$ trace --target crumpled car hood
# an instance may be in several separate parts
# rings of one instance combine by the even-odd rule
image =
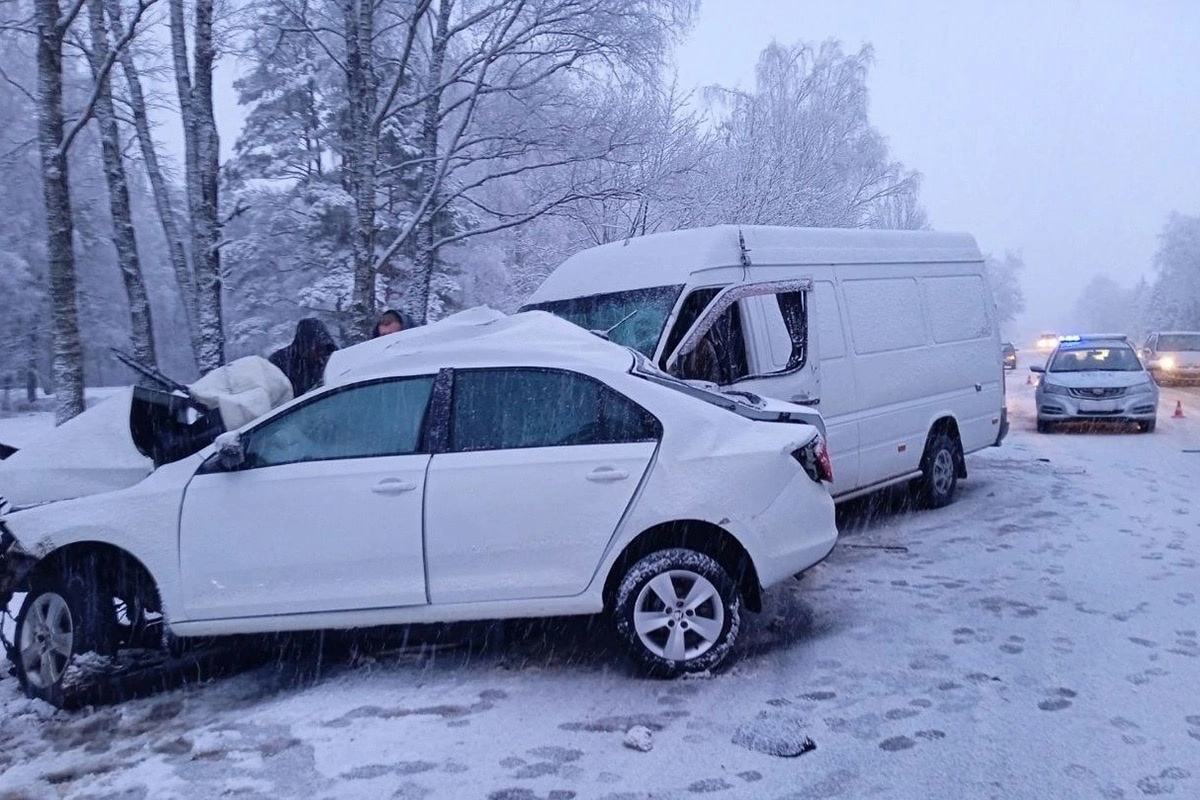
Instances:
[[[0,462],[0,494],[17,508],[111,491],[135,485],[153,471],[153,462],[136,449],[130,430],[130,417],[133,387],[120,391],[67,422],[33,437],[16,452]]]

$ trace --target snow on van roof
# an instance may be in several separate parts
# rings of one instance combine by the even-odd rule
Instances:
[[[871,264],[977,262],[983,260],[973,237],[968,234],[925,231],[908,231],[723,225],[653,234],[589,248],[568,258],[553,272],[527,302],[532,303],[655,286],[686,284],[704,270],[743,266],[739,235],[744,239],[750,266],[856,263]]]
[[[530,366],[596,367],[627,372],[633,364],[633,355],[627,348],[613,343],[549,313],[535,311],[511,315],[483,306],[455,314],[437,322],[377,338],[333,352],[325,370],[325,384],[333,386],[374,377],[404,374],[430,374],[447,367]]]

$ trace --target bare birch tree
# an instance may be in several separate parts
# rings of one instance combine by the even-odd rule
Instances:
[[[132,48],[125,48],[118,56],[125,82],[129,112],[134,125],[142,161],[151,188],[158,217],[164,235],[184,312],[193,358],[198,360],[200,345],[197,328],[197,305],[194,281],[183,237],[166,177],[160,164],[156,144],[152,135],[146,97],[139,68]],[[122,23],[121,0],[104,0],[105,9],[113,27],[120,30]]]
[[[138,22],[154,0],[140,0],[129,27],[121,31],[103,58],[94,64],[94,80],[83,106],[68,126],[64,104],[64,43],[84,4],[84,0],[74,0],[64,9],[57,0],[34,0],[33,33],[37,40],[37,87],[38,145],[41,162],[47,238],[48,281],[53,331],[53,367],[56,396],[56,423],[61,424],[84,410],[83,356],[78,324],[77,281],[74,247],[74,227],[67,156],[75,139],[91,119],[117,56],[134,37]],[[9,27],[25,30],[18,25]]]
[[[223,365],[225,358],[225,340],[222,309],[222,277],[220,263],[219,172],[219,142],[213,107],[213,73],[215,58],[213,35],[214,0],[195,0],[191,64],[189,60],[184,0],[170,0],[170,30],[176,85],[184,134],[186,182],[190,224],[192,267],[196,291],[197,364],[202,373]]]
[[[129,190],[109,75],[101,75],[100,70],[110,59],[109,37],[103,0],[87,0],[91,49],[89,56],[96,88],[95,118],[99,128],[103,164],[113,228],[113,241],[128,301],[133,355],[141,363],[153,367],[157,365],[150,305],[141,266],[132,215]]]

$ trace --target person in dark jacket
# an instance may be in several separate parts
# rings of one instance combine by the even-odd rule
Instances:
[[[320,383],[325,366],[330,355],[339,348],[321,321],[315,318],[305,318],[298,322],[293,340],[290,344],[277,350],[269,356],[269,361],[282,370],[292,383],[294,396],[298,397]]]

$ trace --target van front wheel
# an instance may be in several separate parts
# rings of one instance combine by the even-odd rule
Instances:
[[[943,430],[932,434],[927,444],[921,464],[922,476],[916,482],[917,495],[922,505],[928,508],[939,508],[950,504],[953,500],[957,489],[958,471],[957,464],[959,457],[960,447],[956,439]]]

